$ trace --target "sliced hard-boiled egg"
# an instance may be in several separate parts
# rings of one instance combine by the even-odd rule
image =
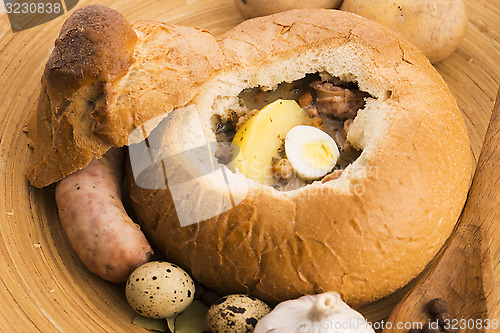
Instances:
[[[340,154],[336,144],[332,137],[323,131],[315,127],[304,125],[300,125],[294,127],[288,131],[285,140],[285,150],[287,157],[295,171],[299,176],[305,179],[312,180],[318,179],[325,175],[332,170],[335,165]]]

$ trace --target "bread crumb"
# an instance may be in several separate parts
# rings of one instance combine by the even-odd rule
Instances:
[[[12,211],[8,211],[7,214],[9,216],[13,216],[14,214],[15,213],[11,210]]]
[[[41,244],[37,243],[35,243],[33,244],[34,248],[38,248],[36,249],[41,248]]]

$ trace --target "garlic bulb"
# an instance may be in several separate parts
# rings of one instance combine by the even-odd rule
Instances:
[[[288,301],[281,303],[269,314],[259,321],[253,333],[292,333],[296,332],[307,333],[352,333],[356,332],[363,333],[374,333],[374,331],[361,314],[352,309],[346,304],[342,300],[339,294],[335,292],[330,292],[322,294],[304,296],[295,300]]]

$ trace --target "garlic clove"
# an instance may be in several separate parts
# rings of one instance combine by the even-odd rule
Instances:
[[[351,308],[343,302],[339,294],[335,292],[330,292],[322,294],[304,296],[297,299],[283,302],[277,305],[273,311],[259,321],[253,333],[343,333],[374,333],[373,328],[369,325],[361,314]]]

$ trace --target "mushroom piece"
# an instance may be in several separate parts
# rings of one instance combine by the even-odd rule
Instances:
[[[346,304],[342,300],[339,294],[335,292],[322,293],[324,294],[303,296],[295,300],[286,301],[280,304],[271,312],[259,321],[253,333],[265,333],[269,332],[278,333],[310,332],[319,333],[352,333],[356,332],[361,333],[374,333],[373,329],[360,313],[352,309]]]

